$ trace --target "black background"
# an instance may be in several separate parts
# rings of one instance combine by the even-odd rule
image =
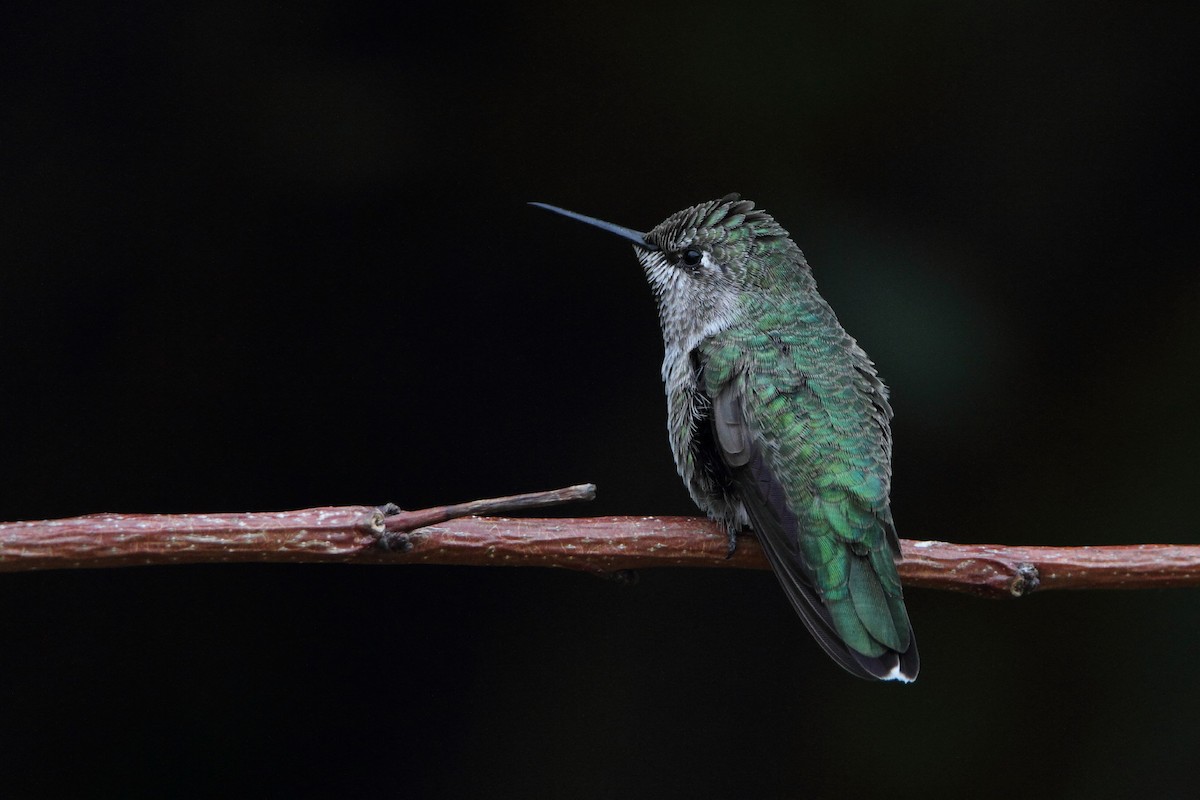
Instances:
[[[896,409],[894,507],[902,536],[956,541],[1061,544],[1196,541],[1200,277],[1197,270],[1196,15],[1193,4],[895,2],[867,4],[621,3],[587,8],[529,1],[470,8],[418,3],[211,3],[7,6],[0,21],[0,520],[39,519],[100,511],[179,512],[262,510],[394,501],[409,508],[594,481],[601,498],[561,513],[695,513],[669,459],[658,370],[662,348],[651,296],[627,245],[524,205],[539,199],[644,230],[682,207],[738,191],[773,213],[806,251],[824,293],[890,382]],[[696,797],[1191,796],[1200,728],[1200,594],[1188,591],[1048,594],[1009,604],[910,590],[925,669],[915,686],[871,685],[850,679],[818,652],[768,573],[649,571],[632,588],[550,570],[238,565],[0,575],[0,760],[6,797],[207,795]]]

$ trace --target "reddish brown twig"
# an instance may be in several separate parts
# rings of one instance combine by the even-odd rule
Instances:
[[[768,569],[765,557],[753,536],[741,536],[734,556],[728,558],[725,534],[711,521],[692,517],[608,517],[573,519],[464,518],[414,531],[408,537],[412,548],[407,557],[420,563],[482,565],[554,566],[601,572],[668,566]],[[1200,586],[1200,545],[1146,545],[1086,547],[967,545],[930,541],[903,540],[900,573],[906,586],[957,591],[988,597],[1021,597],[1037,589],[1128,589]]]
[[[58,520],[0,524],[0,571],[239,561],[385,563],[563,567],[596,573],[669,566],[767,569],[766,561],[753,536],[742,536],[734,556],[726,558],[726,535],[708,520],[688,517],[612,517],[557,519],[516,519],[457,515],[527,508],[593,496],[595,487],[587,486],[408,512],[388,507],[334,507],[285,512],[185,515],[136,515],[102,514]],[[906,586],[963,591],[985,597],[1014,597],[1045,589],[1119,589],[1200,586],[1200,545],[1143,545],[1100,547],[1015,547],[904,540],[900,573]]]
[[[505,513],[577,501],[589,501],[595,499],[596,489],[595,484],[581,484],[561,489],[471,501],[463,503],[414,511],[396,510],[385,518],[384,526],[387,531],[408,531],[453,519],[499,512]]]
[[[391,505],[379,507],[353,506],[315,508],[296,511],[169,515],[104,513],[56,520],[0,523],[0,571],[223,562],[327,562],[350,561],[377,562],[406,560],[401,553],[409,548],[403,532],[458,517],[484,512],[513,511],[595,498],[595,485],[583,484],[562,489],[475,501],[408,512]]]
[[[1200,545],[1147,544],[1137,545],[1058,547],[1048,546],[965,545],[934,541],[902,540],[903,559],[899,570],[905,585],[961,591],[988,597],[1021,597],[1036,590],[1063,589],[1135,589],[1200,587]]]

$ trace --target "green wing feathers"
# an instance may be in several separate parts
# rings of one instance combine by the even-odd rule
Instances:
[[[884,391],[864,355],[862,364],[813,352],[813,338],[790,340],[786,333],[761,333],[762,328],[741,337],[701,344],[702,389],[712,400],[713,442],[736,485],[751,522],[791,600],[823,647],[847,669],[863,677],[913,679],[919,663],[894,561],[900,550],[889,507],[890,467],[889,409]],[[822,361],[820,371],[807,361],[818,358]],[[829,370],[830,361],[845,368]]]

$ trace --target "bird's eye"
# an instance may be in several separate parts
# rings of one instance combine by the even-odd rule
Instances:
[[[689,267],[694,267],[700,264],[703,255],[697,250],[693,248],[690,248],[682,253],[682,262]]]

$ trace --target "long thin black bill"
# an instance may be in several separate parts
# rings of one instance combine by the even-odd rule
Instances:
[[[548,204],[537,202],[530,202],[529,204],[588,224],[615,234],[632,242],[638,246],[653,251],[658,251],[658,247],[646,241],[644,233]]]

